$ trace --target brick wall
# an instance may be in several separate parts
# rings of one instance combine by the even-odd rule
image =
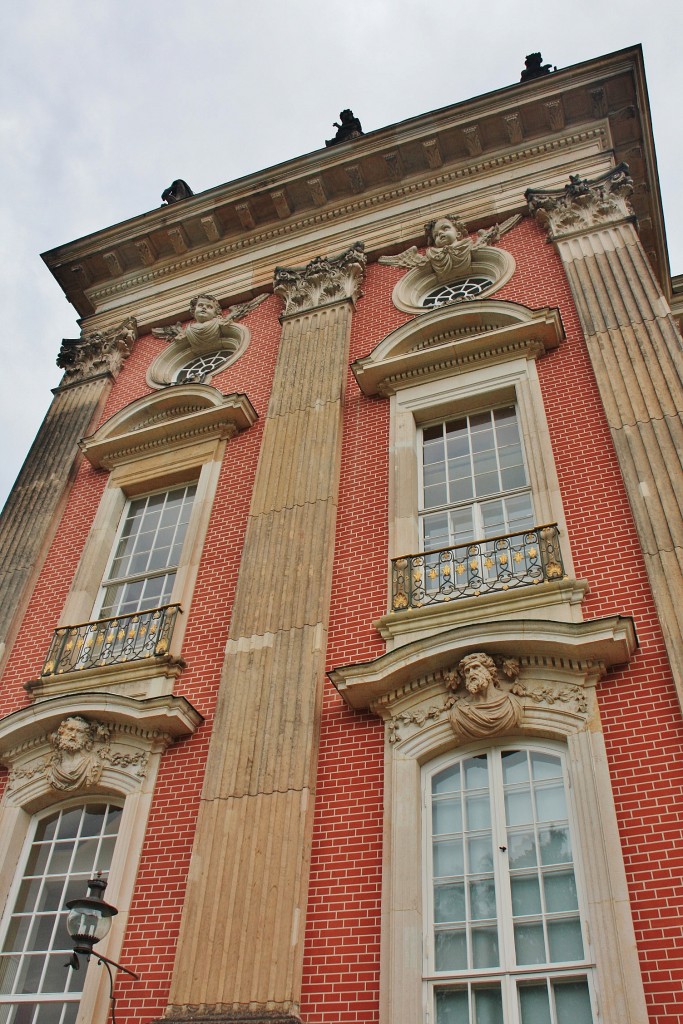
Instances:
[[[591,584],[583,609],[586,618],[615,614],[633,615],[641,645],[628,671],[611,671],[598,690],[642,964],[653,1024],[683,1020],[683,961],[680,952],[680,908],[683,901],[683,828],[678,811],[683,783],[683,725],[625,493],[580,328],[558,257],[535,224],[526,219],[501,242],[517,260],[517,272],[497,296],[534,307],[559,306],[567,336],[558,349],[539,360],[538,366],[577,575]],[[228,444],[187,627],[184,653],[189,664],[176,686],[207,719],[194,738],[173,746],[163,757],[138,876],[122,958],[142,975],[138,983],[119,976],[117,1014],[120,1024],[149,1021],[162,1013],[168,992],[207,748],[262,428],[262,420]],[[378,1020],[382,815],[383,728],[374,716],[350,711],[326,681],[323,708],[303,986],[303,1015],[308,1024],[372,1024]],[[363,397],[349,371],[346,395],[341,477],[328,649],[328,667],[370,660],[382,654],[385,646],[371,624],[387,610],[389,400]],[[83,462],[1,684],[0,709],[3,715],[27,703],[22,684],[39,672],[106,481],[106,474]],[[273,296],[246,318],[253,340],[240,360],[213,379],[221,392],[246,391],[261,416],[265,413],[279,338],[279,301]],[[394,309],[390,292],[403,271],[371,264],[353,322],[351,360],[368,353],[389,332],[411,317]],[[165,344],[149,336],[139,340],[110,397],[103,420],[148,390],[145,369]]]

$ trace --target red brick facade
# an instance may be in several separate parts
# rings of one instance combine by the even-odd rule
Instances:
[[[566,336],[559,348],[538,361],[538,367],[577,576],[590,582],[583,609],[586,618],[616,614],[634,616],[640,647],[628,670],[609,672],[599,687],[599,699],[646,992],[653,1024],[683,1020],[683,958],[680,951],[680,910],[683,900],[683,829],[678,811],[683,791],[683,725],[629,507],[577,317],[559,259],[533,221],[525,219],[501,244],[516,257],[517,271],[496,297],[533,307],[559,307]],[[195,737],[172,746],[162,759],[125,939],[125,962],[135,965],[141,981],[119,978],[117,1015],[121,1024],[150,1021],[161,1015],[167,1000],[211,724],[262,429],[262,420],[228,443],[189,617],[183,652],[189,665],[176,685],[207,720]],[[301,1014],[311,1024],[369,1024],[378,1021],[383,799],[383,727],[375,717],[351,711],[326,681],[321,734]],[[328,667],[373,660],[385,647],[373,624],[386,610],[388,550],[388,400],[363,396],[350,372],[345,397],[343,450],[328,649]],[[5,672],[0,696],[4,715],[27,703],[22,684],[39,674],[52,629],[57,623],[108,474],[82,462],[45,566]],[[247,318],[253,339],[244,356],[212,381],[223,393],[246,391],[262,418],[266,410],[279,338],[279,301],[272,297]],[[410,318],[393,307],[390,292],[402,271],[371,264],[354,319],[350,359],[366,355],[386,334]],[[146,337],[139,340],[109,397],[102,421],[149,391],[144,374],[165,343]]]

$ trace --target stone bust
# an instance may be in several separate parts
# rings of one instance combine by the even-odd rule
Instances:
[[[474,244],[468,235],[466,225],[453,215],[447,215],[429,222],[424,226],[428,245],[426,255],[438,280],[451,279],[467,274],[471,267]]]
[[[519,673],[519,663],[514,659],[500,660],[500,670],[492,657],[483,652],[474,652],[464,657],[458,664],[455,671],[447,676],[448,686],[454,690],[464,689],[465,693],[456,700],[450,712],[449,719],[455,734],[466,739],[483,737],[511,730],[519,724],[522,714],[522,706],[515,692],[516,688],[521,693],[521,688],[512,686],[510,690],[503,690],[500,685],[500,672],[511,680],[516,679]]]
[[[108,749],[110,730],[104,723],[89,721],[81,716],[69,716],[62,721],[55,732],[49,738],[54,751],[47,764],[47,774],[53,788],[63,791],[69,791],[95,784],[101,776],[103,765],[102,753]]]

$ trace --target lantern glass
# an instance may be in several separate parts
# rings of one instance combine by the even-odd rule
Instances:
[[[102,908],[82,905],[87,901],[73,901],[77,904],[71,908],[67,918],[66,926],[70,936],[75,940],[90,946],[102,940],[109,932],[111,925],[111,916],[107,912],[108,908]]]

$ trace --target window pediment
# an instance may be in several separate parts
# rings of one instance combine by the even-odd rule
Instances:
[[[6,716],[0,723],[0,761],[10,770],[6,799],[32,812],[59,796],[97,792],[128,794],[139,789],[146,774],[150,755],[161,752],[177,739],[191,735],[203,721],[202,715],[184,698],[170,695],[141,700],[113,693],[91,692],[71,693],[41,701]]]
[[[81,450],[94,467],[111,469],[120,464],[134,460],[157,449],[182,448],[202,440],[229,437],[254,424],[257,414],[247,395],[238,393],[223,395],[212,386],[201,384],[185,384],[136,400],[114,415],[93,434],[80,442]]]
[[[384,338],[370,354],[355,361],[351,367],[363,394],[386,396],[429,377],[450,376],[481,361],[499,361],[517,356],[534,358],[558,346],[564,336],[559,310],[552,308],[533,310],[519,304],[493,300],[480,300],[457,306],[439,307],[403,325]]]
[[[466,655],[481,650],[507,658],[545,658],[562,659],[575,666],[581,663],[599,678],[607,668],[627,663],[637,646],[634,624],[631,618],[617,616],[583,622],[551,622],[544,620],[502,620],[463,626],[417,640],[395,649],[369,663],[347,666],[332,670],[329,677],[348,705],[357,710],[372,709],[386,718],[386,711],[380,712],[379,708],[389,708],[406,694],[430,687]]]

